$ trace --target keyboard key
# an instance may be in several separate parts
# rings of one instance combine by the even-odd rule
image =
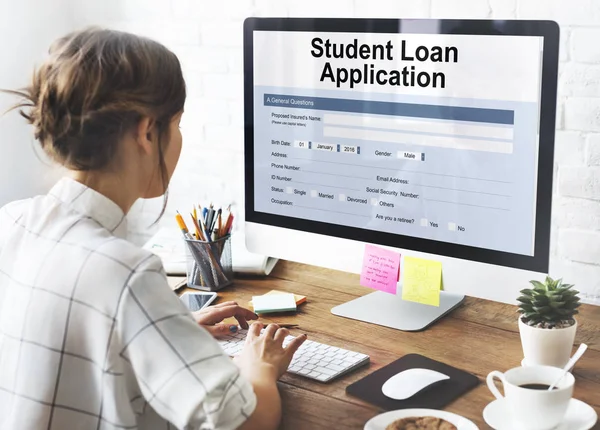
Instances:
[[[333,370],[326,367],[316,367],[314,370],[321,373],[325,375],[332,376],[336,374],[336,371]]]
[[[317,378],[321,376],[322,375],[318,372],[314,371],[307,375],[308,376],[313,378]]]
[[[345,369],[345,367],[340,366],[329,363],[329,364],[326,365],[326,368],[328,368],[337,372],[339,372]]]

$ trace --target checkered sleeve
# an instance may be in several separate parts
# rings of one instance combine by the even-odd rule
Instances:
[[[13,227],[19,218],[20,216],[19,211],[14,210],[14,206],[15,206],[20,202],[13,202],[0,208],[0,252],[1,252],[7,237],[9,229]],[[16,213],[12,214],[9,210],[11,206]]]
[[[6,234],[6,230],[9,220],[6,214],[6,208],[4,207],[0,207],[0,255],[2,252],[3,246],[5,239]]]
[[[115,329],[121,349],[120,354],[131,366],[142,395],[155,411],[178,428],[195,429],[234,429],[244,422],[256,408],[256,397],[249,382],[241,376],[238,368],[222,351],[218,344],[209,333],[198,325],[183,304],[170,289],[160,261],[157,257],[151,256],[132,272],[120,299]]]

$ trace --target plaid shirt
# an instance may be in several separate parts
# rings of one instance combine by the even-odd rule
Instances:
[[[125,241],[126,217],[117,205],[99,193],[71,179],[61,179],[47,195],[9,204],[0,210],[0,430],[57,429],[152,429],[156,428],[217,429],[237,428],[253,411],[257,402],[252,387],[207,331],[198,326],[189,312],[169,287],[159,258]]]

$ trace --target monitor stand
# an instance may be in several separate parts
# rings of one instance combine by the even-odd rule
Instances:
[[[425,329],[460,305],[466,296],[442,291],[440,293],[440,306],[438,307],[402,300],[402,291],[399,287],[397,295],[394,295],[379,291],[358,298],[331,309],[332,314],[339,316],[371,323],[404,331],[419,331]]]

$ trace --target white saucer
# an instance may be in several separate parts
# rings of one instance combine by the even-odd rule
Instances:
[[[529,364],[525,361],[525,358],[523,358],[521,362],[521,367],[526,367],[531,365]],[[557,366],[562,368],[564,366]]]
[[[583,402],[572,398],[562,423],[552,430],[589,430],[594,426],[597,420],[597,415],[593,408]],[[486,406],[483,412],[483,417],[486,423],[495,430],[513,430],[514,426],[510,419],[509,415],[505,409],[505,399],[496,400]]]
[[[471,421],[458,415],[444,411],[429,409],[404,409],[402,410],[395,410],[380,414],[369,420],[365,425],[364,430],[385,430],[385,428],[395,420],[403,418],[428,416],[440,418],[445,420],[456,426],[458,430],[479,430],[477,426]]]

